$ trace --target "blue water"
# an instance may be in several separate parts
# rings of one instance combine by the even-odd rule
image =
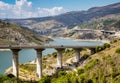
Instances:
[[[65,39],[57,38],[53,38],[54,40],[55,41],[45,45],[55,45],[62,46],[60,45],[68,46],[66,45],[75,46],[100,46],[104,44],[102,42],[90,41],[76,41],[73,39]]]
[[[53,38],[54,42],[49,43],[45,44],[48,46],[55,45],[61,45],[59,46],[63,45],[66,46],[68,45],[79,46],[77,45],[81,46],[85,46],[83,45],[87,46],[85,45],[90,46],[99,46],[103,44],[104,43],[99,42],[95,42],[81,41],[75,41],[71,39],[65,39],[57,38]],[[12,66],[12,52],[10,51],[0,51],[0,74],[4,74],[5,70],[11,66]],[[33,49],[24,49],[20,51],[19,54],[19,63],[25,63],[35,59],[36,57],[36,51]],[[57,51],[54,49],[48,49],[44,50],[42,54],[44,55],[51,54],[51,53]]]

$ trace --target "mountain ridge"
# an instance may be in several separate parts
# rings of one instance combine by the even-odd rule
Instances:
[[[55,20],[64,24],[67,26],[78,24],[82,23],[91,19],[94,18],[102,17],[109,14],[113,14],[120,13],[119,9],[120,11],[120,3],[114,3],[116,4],[111,4],[106,6],[98,7],[93,7],[89,9],[86,11],[75,11],[69,12],[54,16],[35,18],[21,19],[9,19],[6,21],[14,21],[12,22],[17,23],[18,20],[18,25],[20,22],[20,24],[23,22],[20,21],[31,20],[34,22],[32,23],[37,22],[42,22],[48,20]],[[22,23],[24,24],[24,22]]]

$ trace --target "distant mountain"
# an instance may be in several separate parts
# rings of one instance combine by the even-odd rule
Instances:
[[[19,25],[27,27],[35,32],[42,34],[46,33],[48,34],[56,31],[57,28],[58,30],[62,28],[66,28],[64,27],[70,28],[74,26],[78,25],[91,21],[95,19],[103,18],[106,17],[104,18],[108,17],[106,16],[111,17],[111,15],[113,16],[117,16],[119,15],[120,17],[120,3],[116,3],[114,4],[113,4],[101,7],[95,7],[91,8],[86,11],[75,11],[69,12],[55,16],[45,17],[36,18],[20,19],[7,19],[6,21],[12,22]]]
[[[18,26],[14,24],[12,24],[8,22],[4,22],[0,20],[0,45],[40,45],[47,41],[51,40],[50,39],[36,34],[27,30],[23,27]]]
[[[54,20],[58,22],[62,23],[66,25],[70,25],[79,24],[86,21],[90,20],[94,18],[97,18],[112,14],[116,14],[120,13],[120,3],[115,3],[117,4],[113,4],[101,7],[95,7],[91,8],[86,11],[76,11],[70,12],[55,16],[47,17],[36,18],[22,19],[10,19],[7,21],[13,21],[11,22],[17,23],[22,25],[23,24],[30,24],[38,22],[41,22],[49,20]]]

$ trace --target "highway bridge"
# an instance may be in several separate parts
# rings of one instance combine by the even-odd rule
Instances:
[[[36,73],[40,79],[42,76],[42,51],[48,48],[53,48],[57,50],[57,65],[56,66],[60,68],[62,68],[62,54],[63,50],[67,49],[65,48],[70,48],[74,49],[76,54],[75,57],[75,62],[78,63],[80,59],[80,52],[83,48],[87,48],[91,50],[91,54],[94,54],[95,52],[95,50],[96,46],[62,46],[64,45],[58,46],[29,46],[25,45],[27,46],[23,45],[24,46],[18,45],[0,45],[0,49],[10,49],[11,50],[13,54],[12,63],[12,67],[13,69],[12,74],[16,76],[17,77],[19,77],[19,69],[18,64],[19,66],[19,62],[18,59],[19,61],[18,57],[19,51],[23,49],[29,49],[27,48],[35,49],[37,53],[36,66],[37,66],[36,69],[37,70]]]

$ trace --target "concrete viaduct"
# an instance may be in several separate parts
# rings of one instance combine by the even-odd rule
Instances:
[[[0,46],[0,49],[10,49],[11,50],[13,54],[12,62],[13,66],[12,64],[13,68],[13,72],[12,70],[13,75],[15,75],[18,79],[19,75],[19,71],[18,64],[19,66],[18,56],[18,52],[22,49],[31,48],[36,50],[37,54],[37,60],[36,64],[37,68],[36,66],[37,70],[37,72],[36,72],[39,78],[43,77],[42,76],[42,51],[46,49],[47,48],[53,48],[57,50],[57,67],[62,68],[62,50],[66,49],[67,48],[73,48],[74,49],[76,54],[75,58],[75,62],[77,62],[78,63],[80,59],[80,52],[82,48],[87,48],[91,50],[91,54],[94,54],[95,52],[95,47],[97,46],[62,46],[64,45],[58,46],[21,46],[15,45],[17,46],[13,45],[15,46],[11,45],[7,45],[5,46]]]

